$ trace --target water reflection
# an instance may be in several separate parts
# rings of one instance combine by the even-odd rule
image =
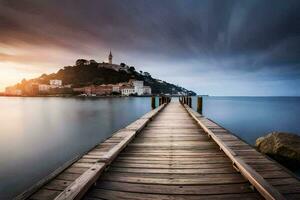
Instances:
[[[0,181],[0,199],[8,199],[21,192],[54,170],[65,162],[86,151],[109,136],[115,131],[125,126],[129,123],[150,110],[150,98],[111,98],[91,99],[69,98],[10,98],[0,97],[0,120],[1,124],[0,129]]]

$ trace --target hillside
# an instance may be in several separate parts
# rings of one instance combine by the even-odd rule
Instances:
[[[18,84],[19,89],[23,85],[31,82],[42,84],[48,84],[49,80],[56,79],[62,80],[63,84],[66,85],[71,84],[73,88],[91,85],[112,84],[123,82],[127,82],[131,79],[142,80],[146,86],[151,86],[153,94],[176,94],[189,92],[189,95],[196,95],[193,91],[189,91],[182,87],[153,78],[149,73],[140,71],[141,72],[137,72],[134,67],[130,67],[122,63],[118,65],[103,63],[98,63],[92,60],[88,61],[81,59],[76,61],[76,66],[67,66],[55,73],[47,75],[48,74],[44,74],[37,78],[27,81],[23,80],[21,84]],[[112,68],[117,68],[120,70],[115,70]]]

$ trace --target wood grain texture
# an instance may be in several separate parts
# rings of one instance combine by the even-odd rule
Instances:
[[[222,152],[217,144],[205,134],[205,132],[180,104],[176,103],[170,103],[160,114],[156,116],[118,156],[111,164],[110,168],[100,176],[97,182],[85,196],[86,199],[234,199],[238,198],[247,199],[261,199],[260,194],[252,190],[248,181],[239,173],[233,168],[231,160]],[[235,147],[245,146],[244,142],[235,140],[235,136],[230,135],[224,138],[231,143],[228,144]]]
[[[146,114],[139,119],[133,122],[123,129],[119,130],[103,142],[97,145],[92,149],[81,156],[63,166],[63,170],[59,169],[59,174],[57,171],[51,175],[51,178],[48,177],[32,187],[33,189],[28,190],[17,198],[20,199],[51,200],[55,199],[59,200],[66,199],[80,199],[93,183],[95,182],[102,172],[130,142],[140,130],[142,130],[150,120],[166,106],[162,105]]]
[[[240,139],[236,137],[229,140],[224,140],[224,138],[229,137],[231,133],[216,123],[202,116],[200,116],[187,106],[184,106],[190,114],[213,140],[217,143],[234,164],[237,169],[266,199],[284,199],[289,197],[289,195],[284,195],[276,185],[272,184],[268,179],[269,178],[275,179],[284,178],[292,178],[292,175],[284,168],[277,163],[263,155],[258,152],[249,145],[244,142]],[[293,181],[300,182],[295,176]],[[293,193],[298,193],[300,199],[300,195],[295,189]],[[297,195],[293,195],[294,198]]]
[[[168,104],[163,110],[163,106],[151,111],[115,134],[110,138],[98,145],[61,173],[32,196],[31,199],[77,199],[81,198],[89,200],[114,199],[203,199],[300,199],[300,181],[280,165],[257,151],[252,147],[219,125],[187,107],[175,102]],[[261,186],[254,190],[252,185]]]

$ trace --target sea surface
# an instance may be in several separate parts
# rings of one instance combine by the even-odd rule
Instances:
[[[96,98],[92,99],[86,98],[56,98],[0,97],[0,199],[10,199],[28,188],[66,162],[88,150],[111,135],[115,131],[124,127],[144,114],[151,110],[150,98]],[[283,131],[300,133],[300,97],[204,97],[203,106],[203,114],[228,129],[247,142],[253,145],[257,137],[261,136],[273,131]],[[196,97],[193,101],[194,109],[196,105]]]
[[[275,131],[291,132],[300,135],[300,97],[214,97],[208,96],[203,98],[203,115],[211,119],[241,138],[251,145],[255,145],[255,140],[259,137]],[[196,97],[193,97],[192,106],[196,110]]]
[[[150,98],[96,98],[90,99],[86,98],[82,98],[32,97],[0,97],[0,200],[10,199],[19,194],[66,162],[87,151],[108,137],[114,132],[124,127],[144,114],[151,110],[151,105]]]
[[[240,138],[255,147],[255,142],[257,138],[265,135],[274,131],[288,132],[300,135],[300,97],[215,97],[207,96],[203,98],[203,114],[204,116],[213,120],[223,127],[227,129]],[[193,97],[192,104],[193,109],[197,110],[197,97]],[[300,167],[292,170],[300,178]]]

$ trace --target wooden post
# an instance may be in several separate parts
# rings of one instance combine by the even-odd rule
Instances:
[[[151,105],[152,109],[155,109],[156,105],[155,104],[155,96],[152,96],[151,99]]]
[[[196,99],[198,99],[197,102],[197,112],[201,114],[202,114],[203,100],[202,96],[200,96]]]
[[[162,97],[159,97],[159,106],[162,105]]]
[[[188,98],[188,103],[187,103],[190,108],[192,107],[192,100],[190,96]]]

